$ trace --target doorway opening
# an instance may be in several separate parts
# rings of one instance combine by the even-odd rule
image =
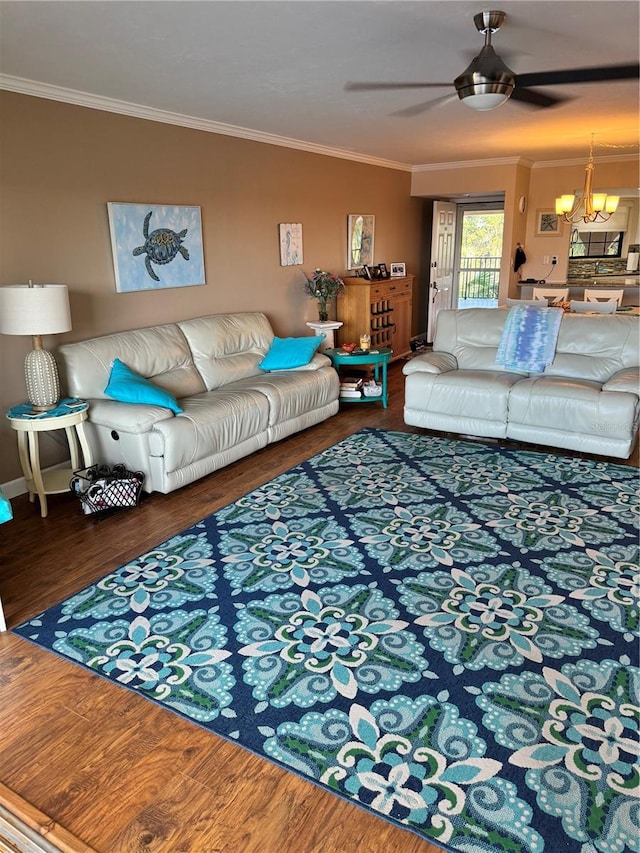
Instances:
[[[456,242],[457,253],[456,274],[454,285],[454,304],[461,309],[477,307],[498,307],[498,301],[504,218],[504,210],[490,209],[459,205],[458,210],[460,214],[457,219],[458,231]]]

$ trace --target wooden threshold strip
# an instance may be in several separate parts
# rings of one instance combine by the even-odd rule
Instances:
[[[98,853],[94,849],[74,836],[66,829],[0,782],[0,849],[1,853],[58,853]]]

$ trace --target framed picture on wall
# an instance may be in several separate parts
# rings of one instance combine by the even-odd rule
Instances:
[[[539,236],[557,236],[561,234],[561,221],[558,214],[551,210],[538,210],[536,214],[536,234]]]
[[[281,223],[279,227],[280,251],[280,266],[299,265],[303,263],[302,223]]]
[[[191,286],[205,284],[201,215],[200,207],[148,204],[122,203],[107,203],[116,287],[118,293]]]
[[[348,217],[347,252],[347,269],[351,270],[366,265],[373,265],[375,215],[351,214]]]

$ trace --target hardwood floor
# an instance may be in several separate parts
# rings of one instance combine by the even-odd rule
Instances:
[[[354,806],[134,694],[7,632],[0,635],[0,780],[0,804],[22,817],[27,825],[66,853],[136,853],[143,850],[164,853],[311,853],[438,853],[438,848]],[[168,496],[147,495],[139,508],[95,523],[81,514],[73,496],[50,496],[48,517],[43,520],[26,496],[13,500],[14,520],[2,526],[2,556],[0,588],[9,628],[31,617],[254,488],[365,425],[416,432],[402,421],[403,381],[400,361],[389,367],[390,408],[384,411],[379,404],[345,406],[336,417],[261,451]]]

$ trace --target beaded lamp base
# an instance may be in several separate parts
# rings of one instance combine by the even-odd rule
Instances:
[[[25,361],[25,376],[28,399],[34,409],[44,411],[54,408],[59,400],[60,390],[57,367],[53,355],[44,349],[33,349],[27,355]]]

